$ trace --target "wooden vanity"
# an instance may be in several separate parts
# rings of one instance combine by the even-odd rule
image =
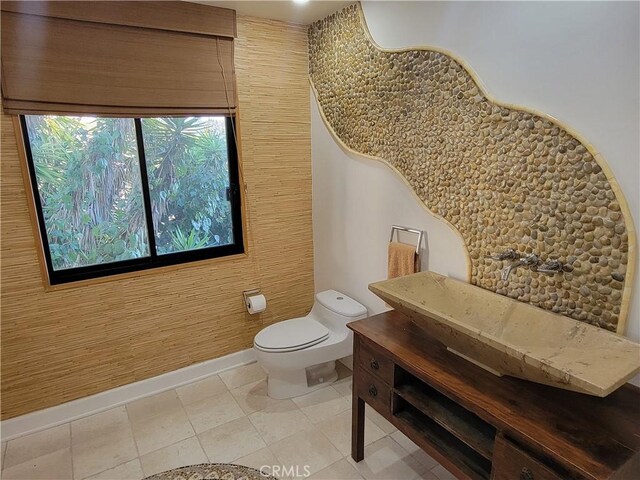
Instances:
[[[508,377],[499,377],[450,352],[401,313],[392,311],[348,324],[354,334],[352,457],[356,462],[364,458],[364,411],[366,402],[456,476],[462,479],[522,480],[640,479],[640,389],[628,383],[603,399]]]

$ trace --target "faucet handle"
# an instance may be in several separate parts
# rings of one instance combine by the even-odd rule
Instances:
[[[537,272],[549,274],[554,274],[559,272],[563,270],[564,265],[560,261],[556,260],[548,260],[541,264],[536,270]]]
[[[497,261],[508,260],[514,260],[518,259],[518,253],[513,249],[509,248],[502,252],[490,254],[485,256],[485,258],[490,258]]]
[[[530,266],[536,266],[540,263],[540,259],[535,253],[531,253],[520,259],[520,260],[523,265]]]

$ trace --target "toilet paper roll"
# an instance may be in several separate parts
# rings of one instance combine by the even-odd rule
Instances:
[[[247,297],[246,306],[249,314],[254,314],[262,312],[266,309],[267,305],[266,298],[264,295],[257,295],[253,296]]]

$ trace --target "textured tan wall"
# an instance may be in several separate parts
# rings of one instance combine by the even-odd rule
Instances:
[[[345,148],[373,159],[382,160],[394,169],[432,213],[448,222],[462,237],[469,255],[469,280],[476,285],[612,331],[624,332],[634,274],[636,248],[634,227],[623,193],[605,161],[579,135],[548,116],[501,103],[489,96],[471,70],[461,59],[432,47],[384,50],[371,40],[359,5],[353,5],[310,26],[310,76],[322,114],[328,126]],[[490,260],[484,256],[511,248],[521,256],[535,252],[543,261],[557,259],[565,265],[563,271],[549,276],[523,267],[514,270],[508,281],[501,280],[500,271],[510,262]]]
[[[244,174],[248,189],[246,196],[249,252],[247,257],[216,259],[133,277],[45,292],[41,275],[11,118],[2,116],[1,191],[1,221],[2,419],[9,418],[65,402],[250,347],[255,333],[266,324],[307,313],[313,302],[313,260],[311,206],[310,120],[306,28],[273,21],[239,17],[236,53]],[[269,309],[258,318],[245,314],[241,291],[259,285],[269,300]]]

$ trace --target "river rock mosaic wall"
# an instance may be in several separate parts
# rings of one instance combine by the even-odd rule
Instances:
[[[532,113],[495,104],[485,94],[462,64],[447,54],[427,49],[384,52],[371,41],[358,5],[353,5],[309,26],[309,75],[323,116],[336,137],[351,151],[387,162],[400,173],[430,211],[448,221],[463,237],[470,259],[470,281],[478,286],[615,332],[628,303],[625,281],[632,281],[627,270],[630,251],[625,208],[604,171],[588,148],[555,122]],[[550,276],[524,267],[515,269],[507,281],[501,281],[501,270],[510,263],[485,258],[486,254],[504,251],[511,247],[521,256],[534,252],[543,261],[558,259],[564,266],[562,272]]]

